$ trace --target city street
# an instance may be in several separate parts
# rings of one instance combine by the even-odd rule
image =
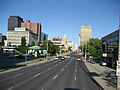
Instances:
[[[2,74],[0,76],[0,90],[101,90],[98,84],[97,84],[90,78],[88,70],[85,65],[83,61],[78,61],[77,58],[73,57],[69,58],[71,59],[61,60],[55,60],[39,64],[40,65],[34,65],[29,67],[23,68],[19,70]]]

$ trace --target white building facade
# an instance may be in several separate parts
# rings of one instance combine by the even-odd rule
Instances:
[[[21,38],[24,37],[26,38],[26,44],[27,46],[32,44],[32,42],[35,42],[36,46],[38,42],[38,35],[33,33],[32,31],[25,28],[20,28],[22,27],[18,28],[14,28],[16,29],[13,31],[8,31],[7,35],[8,33],[7,37],[7,41],[8,45],[15,46],[20,46],[21,44]]]

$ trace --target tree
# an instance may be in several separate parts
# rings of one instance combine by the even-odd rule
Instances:
[[[43,41],[42,45],[41,46],[42,51],[43,50],[47,50],[47,42],[48,44],[48,53],[51,55],[56,55],[54,54],[59,53],[60,49],[59,50],[59,46],[55,45],[52,41],[48,40],[50,41]]]
[[[90,55],[94,57],[94,59],[100,59],[102,55],[102,41],[100,39],[96,38],[92,38],[92,40],[91,38],[87,44],[88,51]]]
[[[33,40],[32,42],[32,46],[35,46],[35,42]]]
[[[40,42],[38,42],[37,46],[40,46]]]
[[[72,51],[71,47],[72,48],[73,47],[69,46],[68,49],[68,51]]]
[[[20,52],[23,53],[25,53],[27,48],[26,45],[26,38],[24,37],[22,37],[21,40]]]

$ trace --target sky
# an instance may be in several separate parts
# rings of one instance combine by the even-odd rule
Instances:
[[[91,25],[92,27],[92,37],[95,38],[101,38],[110,33],[118,29],[119,25],[119,21],[120,5],[120,0],[0,0],[0,33],[4,34],[2,35],[7,35],[8,20],[9,16],[18,16],[22,17],[25,22],[25,20],[29,20],[32,22],[40,22],[42,25],[42,32],[48,34],[49,38],[51,38],[55,36],[63,36],[65,33],[68,37],[68,40],[71,41],[78,43],[79,43],[80,26],[83,25]]]

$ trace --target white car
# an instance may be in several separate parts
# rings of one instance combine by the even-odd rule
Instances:
[[[106,66],[108,64],[106,62],[102,62],[100,63],[102,66]]]

